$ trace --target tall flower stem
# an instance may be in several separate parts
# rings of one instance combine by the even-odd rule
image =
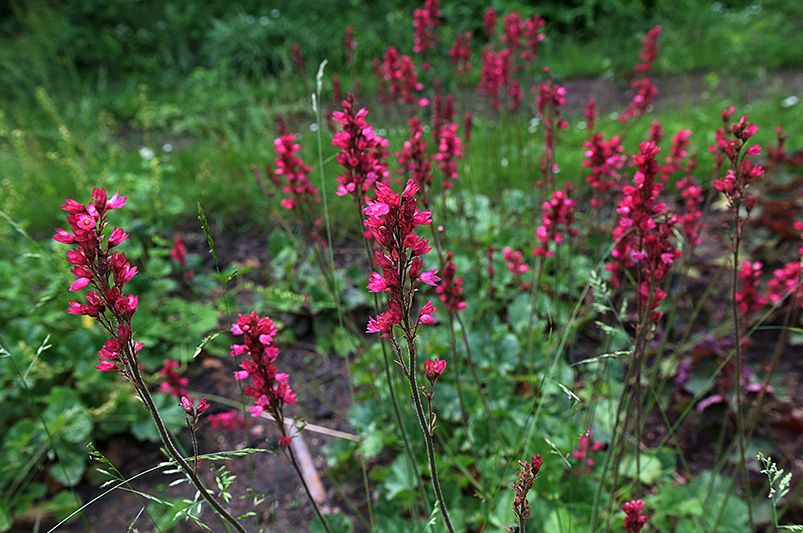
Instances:
[[[741,233],[740,204],[737,203],[734,210],[735,226],[733,241],[733,266],[731,282],[731,304],[733,319],[735,348],[735,362],[736,366],[734,382],[736,398],[737,416],[736,424],[739,449],[739,466],[743,481],[743,486],[747,500],[749,529],[754,529],[754,524],[752,508],[750,482],[746,464],[745,453],[746,453],[742,386],[741,382],[743,365],[741,345],[741,325],[739,304],[737,300],[739,260],[739,251],[741,243]]]
[[[434,424],[427,421],[421,400],[420,389],[417,380],[417,354],[414,335],[409,320],[409,314],[405,314],[404,323],[404,334],[408,351],[407,370],[407,377],[410,387],[411,398],[415,408],[417,418],[424,438],[433,489],[447,530],[451,533],[455,533],[448,511],[441,487],[436,461],[433,439]],[[398,355],[401,359],[401,349],[392,337],[391,338]]]
[[[177,464],[190,480],[200,495],[213,509],[223,521],[227,523],[240,533],[247,532],[243,527],[208,491],[194,469],[182,456],[178,451],[158,411],[140,372],[139,367],[135,359],[133,347],[129,341],[126,347],[126,356],[132,364],[128,365],[136,392],[145,405],[155,424],[161,440],[169,456]]]
[[[413,474],[415,478],[414,482],[417,486],[421,478],[420,473],[413,451],[411,441],[403,422],[399,400],[395,388],[393,377],[391,373],[391,363],[385,341],[380,341],[383,357],[383,368],[394,412],[395,421],[401,434],[406,454],[413,470]],[[370,264],[372,259],[371,246],[367,239],[363,238],[366,254]],[[374,293],[374,308],[375,312],[379,312],[379,303],[378,296]],[[362,220],[360,206],[361,205],[357,204],[359,220]]]

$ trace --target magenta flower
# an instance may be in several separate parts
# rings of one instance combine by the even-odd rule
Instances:
[[[436,31],[440,24],[441,11],[439,6],[440,0],[425,0],[424,6],[413,11],[414,40],[413,49],[414,53],[424,53],[436,47],[438,40],[438,36]]]
[[[214,429],[224,429],[228,431],[236,431],[245,428],[245,420],[239,410],[229,410],[222,412],[208,415],[207,419],[210,425]]]
[[[417,185],[420,190],[425,191],[432,183],[432,168],[429,155],[427,151],[427,145],[424,136],[424,130],[423,125],[418,117],[414,116],[408,123],[410,130],[410,138],[404,142],[401,151],[395,154],[399,164],[398,174],[404,176],[407,180],[411,180]],[[427,204],[426,193],[424,203]]]
[[[458,76],[462,77],[471,71],[472,65],[470,61],[471,55],[471,44],[473,36],[470,31],[465,33],[456,33],[453,47],[449,50],[448,55],[452,62]]]
[[[766,298],[759,293],[759,289],[763,267],[762,262],[756,262],[744,261],[739,270],[738,275],[741,281],[741,287],[736,296],[740,312],[745,315],[758,311],[767,304]]]
[[[643,39],[642,48],[639,55],[640,63],[634,67],[634,72],[639,73],[645,73],[649,71],[658,54],[659,48],[657,44],[657,40],[662,30],[662,25],[657,25],[649,30]]]
[[[585,179],[595,191],[590,203],[592,207],[599,208],[606,202],[605,193],[609,190],[618,190],[621,179],[621,171],[628,159],[623,154],[624,148],[618,135],[606,141],[602,134],[595,132],[588,141],[584,141],[585,155],[583,166],[590,168],[590,173]]]
[[[562,243],[565,235],[572,236],[577,235],[578,229],[573,227],[575,202],[569,196],[568,186],[566,190],[558,190],[553,193],[551,199],[542,204],[542,224],[536,229],[536,236],[540,243],[533,249],[533,255],[550,257],[555,254],[550,248],[550,243],[554,243],[556,246]]]
[[[632,500],[623,504],[622,508],[625,514],[624,525],[626,533],[639,533],[648,521],[648,517],[643,514],[644,504],[642,500]]]
[[[364,196],[377,181],[385,182],[390,176],[386,162],[388,141],[377,134],[365,119],[368,113],[364,108],[355,109],[353,94],[350,94],[346,100],[342,102],[342,111],[333,112],[332,117],[343,128],[333,136],[332,144],[340,149],[337,158],[338,163],[344,168],[344,172],[336,178],[339,184],[337,191],[338,196],[351,195],[360,207],[364,202]]]
[[[138,305],[138,296],[124,294],[125,285],[137,274],[137,269],[129,263],[124,253],[111,250],[126,239],[127,235],[121,228],[114,228],[107,239],[104,232],[108,226],[107,216],[109,211],[123,207],[127,198],[116,193],[109,198],[105,189],[95,188],[92,193],[92,202],[82,204],[72,199],[67,199],[61,208],[68,213],[66,218],[72,232],[58,228],[53,240],[76,246],[66,253],[67,261],[73,266],[71,272],[76,278],[68,290],[75,292],[88,287],[93,288],[87,294],[85,303],[70,301],[67,313],[75,315],[85,315],[98,319],[110,336],[99,353],[98,371],[121,370],[126,378],[132,378],[131,367],[136,364],[136,355],[141,349],[142,345],[132,338],[130,321]]]
[[[431,384],[434,384],[437,379],[442,375],[445,370],[447,363],[447,361],[436,358],[425,360],[424,367],[425,373],[427,377]]]
[[[381,275],[373,271],[369,283],[369,288],[383,287],[383,291],[387,294],[389,306],[388,310],[369,320],[366,332],[371,333],[381,333],[383,337],[389,336],[394,325],[400,323],[410,311],[413,296],[419,283],[423,283],[436,286],[440,278],[436,275],[437,270],[423,271],[423,257],[432,249],[427,240],[413,233],[416,227],[431,224],[431,213],[417,211],[415,196],[419,189],[413,180],[409,180],[402,195],[393,192],[388,186],[381,183],[376,183],[376,200],[363,210],[367,216],[365,225],[378,247],[373,261],[382,271]],[[429,323],[435,307],[418,318],[417,323]]]
[[[166,394],[180,398],[188,394],[187,387],[189,384],[189,379],[181,376],[175,371],[179,366],[179,362],[174,360],[164,359],[162,367],[159,372],[164,380],[160,386],[160,391]]]
[[[456,275],[456,266],[453,260],[454,256],[452,252],[448,252],[443,270],[443,282],[437,287],[435,292],[439,295],[439,298],[449,312],[454,312],[465,309],[466,304],[462,297],[462,288],[463,282],[462,278]]]

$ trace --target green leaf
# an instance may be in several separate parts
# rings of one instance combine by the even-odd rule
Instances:
[[[87,458],[86,454],[67,448],[59,448],[57,453],[58,459],[55,463],[51,465],[48,471],[51,477],[64,486],[75,486],[81,479],[86,470],[87,462]]]
[[[655,483],[661,475],[662,469],[662,465],[659,459],[655,456],[642,454],[639,463],[640,469],[638,473],[639,480],[646,485],[651,485]],[[629,456],[622,461],[620,468],[620,474],[634,480],[637,474],[637,466],[635,457]]]
[[[414,472],[405,455],[399,455],[391,466],[391,472],[389,477],[385,480],[384,485],[387,492],[386,496],[389,501],[401,495],[410,493],[411,495],[416,485]]]

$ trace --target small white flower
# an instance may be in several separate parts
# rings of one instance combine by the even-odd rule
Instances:
[[[153,159],[155,154],[153,150],[147,147],[141,147],[139,150],[139,154],[143,160],[149,161]]]
[[[309,130],[314,133],[315,132],[317,132],[319,128],[319,125],[316,123],[311,123],[309,126]]]
[[[165,143],[162,148],[164,152],[169,153],[173,151],[173,147],[172,144],[168,143]]]
[[[790,108],[798,104],[800,99],[796,96],[792,95],[787,97],[782,101],[781,106],[784,108]]]

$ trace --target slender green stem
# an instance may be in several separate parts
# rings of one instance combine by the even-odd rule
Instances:
[[[196,488],[200,496],[209,504],[222,520],[226,522],[240,533],[247,532],[243,527],[207,490],[193,468],[182,456],[177,450],[142,377],[134,358],[129,354],[131,360],[136,363],[129,367],[136,391],[154,421],[160,438],[172,460],[181,468]],[[126,348],[130,351],[133,347],[129,344]]]

